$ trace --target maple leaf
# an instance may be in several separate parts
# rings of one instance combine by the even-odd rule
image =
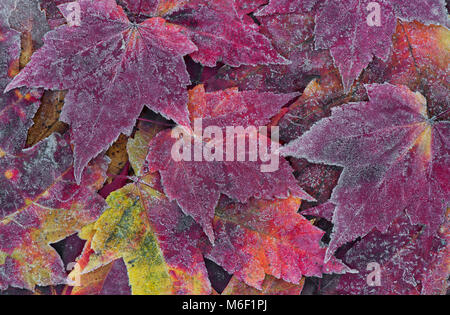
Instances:
[[[425,96],[428,101],[428,110],[431,116],[437,115],[446,111],[450,106],[450,101],[448,97],[450,90],[450,79],[448,75],[448,65],[450,61],[450,47],[447,39],[450,35],[450,30],[442,26],[438,26],[432,25],[428,26],[414,22],[408,23],[402,22],[397,24],[397,30],[394,37],[393,52],[391,59],[387,63],[374,65],[374,69],[371,78],[375,76],[381,76],[381,80],[394,84],[407,85],[411,90],[418,91]],[[444,117],[449,118],[448,112]],[[427,38],[426,42],[422,38]]]
[[[285,142],[291,141],[299,137],[318,121],[323,118],[328,117],[331,113],[331,109],[351,101],[361,101],[365,99],[355,95],[349,96],[345,95],[340,88],[335,89],[336,85],[326,85],[322,80],[314,79],[308,83],[300,98],[290,106],[285,114],[277,121],[280,128],[280,139]]]
[[[449,189],[448,179],[450,162],[448,153],[450,125],[447,121],[440,121],[438,116],[428,117],[426,99],[419,93],[414,93],[405,86],[396,86],[389,84],[374,84],[366,86],[369,97],[369,102],[351,103],[333,109],[331,117],[323,119],[317,123],[301,137],[293,141],[280,151],[284,154],[304,158],[314,163],[322,163],[340,166],[344,169],[330,200],[337,206],[333,216],[334,230],[328,251],[327,258],[340,246],[377,228],[381,232],[385,232],[393,220],[406,210],[412,224],[423,224],[427,226],[427,232],[433,234],[442,223],[444,210],[448,203]]]
[[[243,15],[250,14],[263,5],[267,4],[267,0],[235,0],[236,6],[236,8],[241,12],[238,14]]]
[[[149,176],[153,176],[156,174],[149,174],[148,167],[146,163],[146,159],[149,152],[149,144],[154,137],[165,128],[160,125],[154,124],[150,124],[141,121],[137,126],[138,130],[135,134],[133,138],[129,139],[127,145],[127,151],[129,155],[129,161],[134,171],[136,176],[146,176],[147,184],[148,182]],[[156,179],[151,181],[151,186],[155,189],[155,184],[157,180]]]
[[[278,54],[266,37],[259,32],[259,28],[252,19],[245,15],[255,9],[258,4],[247,0],[225,0],[221,1],[193,0],[176,1],[172,0],[157,1],[153,0],[126,0],[127,7],[138,16],[142,13],[152,16],[161,16],[166,18],[172,23],[183,26],[186,32],[199,49],[189,55],[195,60],[206,66],[214,67],[219,61],[235,67],[242,65],[271,64],[285,64],[289,62]]]
[[[342,276],[335,292],[341,294],[418,294],[423,293],[428,294],[435,293],[446,294],[447,280],[449,273],[448,266],[442,258],[447,255],[443,240],[439,236],[430,237],[423,233],[421,226],[411,225],[406,217],[402,216],[393,222],[392,226],[384,233],[374,231],[364,237],[347,252],[343,259],[347,264],[360,272],[356,274],[346,274]],[[380,285],[370,286],[367,282],[368,277],[372,282],[375,278],[368,275],[375,270],[368,268],[370,263],[377,263],[379,267]],[[431,282],[426,278],[439,268],[444,272],[440,274],[436,282]],[[433,290],[429,290],[430,284]]]
[[[57,253],[50,245],[80,230],[83,226],[96,220],[102,212],[105,206],[105,201],[94,192],[103,185],[107,163],[106,159],[99,159],[85,170],[84,178],[80,187],[75,184],[72,165],[72,153],[68,138],[55,134],[17,156],[7,155],[0,158],[0,203],[2,207],[0,211],[0,289],[11,286],[33,290],[35,285],[44,286],[65,283],[65,273],[63,263]]]
[[[117,259],[109,264],[98,268],[90,273],[79,275],[79,283],[71,290],[71,295],[130,295],[131,293],[126,267],[122,259]]]
[[[81,9],[81,26],[64,25],[46,34],[43,47],[32,56],[32,60],[14,79],[7,87],[6,91],[22,86],[43,87],[49,89],[68,89],[63,110],[61,114],[61,120],[71,125],[75,159],[75,179],[80,182],[83,169],[91,159],[107,148],[122,133],[129,135],[144,105],[176,121],[182,125],[188,125],[189,121],[186,106],[187,95],[185,87],[190,82],[184,63],[183,56],[196,50],[195,46],[181,31],[181,27],[173,25],[160,18],[150,18],[138,25],[130,22],[122,9],[112,0],[82,0],[78,2]],[[67,3],[58,7],[67,15]]]
[[[227,286],[222,293],[222,295],[299,295],[301,292],[304,284],[305,278],[302,278],[299,284],[293,284],[276,278],[272,276],[266,276],[261,286],[263,290],[258,290],[252,287],[247,285],[236,277],[232,277],[230,281]]]
[[[157,14],[159,7],[159,0],[123,0],[124,3],[127,8],[127,9],[136,14],[141,14],[145,15],[154,16]],[[163,0],[162,2],[166,2],[167,1]]]
[[[293,1],[279,0],[272,0],[268,6],[260,10],[256,15],[264,15],[276,13],[302,12],[316,11],[315,26],[315,45],[317,49],[329,49],[337,66],[340,71],[345,92],[349,90],[354,81],[358,78],[362,71],[372,60],[374,56],[386,61],[391,53],[392,39],[396,25],[396,18],[407,20],[416,20],[428,24],[437,24],[448,25],[447,13],[444,1],[438,0],[412,0],[407,2],[398,0],[373,1],[369,0],[321,0],[310,0],[306,1],[300,0]],[[373,25],[367,21],[377,8],[371,6],[374,2],[379,8],[381,21]]]
[[[323,118],[329,116],[333,107],[339,106],[347,102],[364,99],[357,93],[353,93],[348,96],[342,93],[342,88],[334,88],[336,81],[330,86],[322,80],[314,79],[308,85],[303,92],[302,96],[298,100],[292,104],[277,122],[280,128],[280,139],[284,142],[289,142],[299,137],[318,121]],[[310,163],[304,159],[290,158],[291,165],[295,171],[294,175],[298,180],[300,185],[312,196],[317,200],[313,203],[302,203],[302,214],[311,214],[303,211],[307,208],[325,203],[330,198],[332,191],[337,184],[341,171],[339,167],[327,165]]]
[[[171,13],[181,8],[191,0],[123,0],[127,8],[132,12],[138,15],[141,14],[151,16],[162,16],[166,14]],[[236,5],[236,9],[240,10],[240,15],[248,14],[254,11],[262,5],[268,2],[265,0],[235,0]],[[234,2],[232,1],[228,0],[228,2]]]
[[[431,267],[431,272],[424,272],[421,283],[422,287],[421,293],[429,295],[432,294],[447,294],[449,285],[450,269],[450,260],[449,256],[450,250],[450,208],[447,208],[446,218],[445,222],[441,227],[438,234],[438,241],[440,238],[441,244],[436,246],[438,250],[434,254],[429,263]],[[436,241],[436,237],[428,241],[426,245]],[[427,257],[425,253],[424,257]],[[436,243],[432,244],[436,245]]]
[[[328,101],[327,92],[320,86],[316,80],[312,80],[307,87],[298,101],[292,104],[288,110],[278,122],[280,129],[280,137],[282,141],[288,142],[297,138],[310,128],[314,123],[324,117],[329,111],[327,109]],[[332,191],[336,185],[341,173],[339,167],[320,164],[313,164],[304,159],[291,158],[290,161],[292,166],[295,171],[294,175],[298,180],[300,185],[312,196],[316,199],[315,204],[321,204],[327,201],[331,195]],[[335,100],[332,96],[332,105],[341,103],[343,100],[339,97]],[[302,207],[309,206],[305,202]]]
[[[280,127],[280,139],[286,143],[300,136],[305,132],[315,123],[321,119],[327,117],[331,114],[331,108],[350,102],[367,100],[364,84],[371,83],[382,83],[387,82],[392,84],[408,86],[411,90],[418,91],[425,96],[428,102],[428,110],[431,116],[444,112],[450,105],[447,95],[449,94],[447,70],[447,66],[450,60],[450,53],[445,38],[449,36],[449,29],[439,26],[426,26],[415,22],[409,23],[399,22],[393,38],[393,53],[390,59],[386,62],[379,60],[372,62],[361,77],[355,84],[355,89],[351,94],[345,95],[332,86],[324,85],[323,78],[314,80],[310,82],[299,99],[291,105],[286,113],[280,119],[278,123]],[[443,118],[449,114],[443,114]],[[427,41],[422,40],[426,37]]]
[[[111,193],[106,200],[109,206],[93,226],[88,226],[83,230],[82,237],[88,239],[87,247],[83,255],[78,262],[81,273],[81,281],[89,282],[108,271],[98,269],[103,268],[115,260],[123,258],[127,269],[131,289],[133,294],[209,294],[211,290],[202,254],[199,248],[207,241],[200,227],[189,217],[184,215],[175,202],[170,202],[164,195],[150,187],[153,175],[139,173],[145,160],[142,156],[140,142],[151,134],[144,130],[138,137],[133,144],[129,145],[129,153],[137,174],[141,174],[135,182]],[[71,273],[71,279],[76,279],[76,273]],[[78,290],[81,293],[90,288]]]
[[[79,236],[87,239],[82,250],[81,255],[70,260],[71,262],[76,261],[76,265],[69,265],[73,270],[68,277],[68,281],[69,285],[74,285],[70,293],[72,295],[130,295],[131,291],[126,266],[123,259],[117,259],[90,272],[82,274],[82,270],[86,267],[89,262],[90,257],[94,252],[91,246],[92,237],[95,233],[93,227],[94,223],[87,226],[85,226]]]
[[[218,264],[238,279],[253,287],[262,290],[266,274],[291,283],[299,284],[303,276],[316,276],[321,277],[323,273],[343,273],[351,271],[338,260],[334,258],[324,265],[325,248],[320,247],[320,241],[324,233],[303,217],[297,213],[301,200],[292,196],[286,199],[271,201],[251,199],[247,204],[241,204],[222,199],[216,209],[214,221],[215,244],[210,251],[206,253],[206,257]]]
[[[145,181],[149,186],[158,191],[163,192],[163,188],[161,184],[161,177],[159,173],[153,173],[149,172],[148,165],[146,161],[149,151],[149,144],[154,137],[165,128],[159,125],[140,122],[138,125],[138,130],[135,134],[134,138],[130,139],[127,144],[127,149],[129,156],[129,160],[136,177],[140,177],[145,176]]]
[[[5,94],[0,94],[0,157],[6,152],[14,154],[19,152],[24,147],[28,129],[32,124],[32,118],[36,112],[39,105],[39,100],[42,94],[40,91],[18,90],[18,89]],[[3,1],[0,5],[0,90],[3,91],[9,82],[19,71],[19,60],[21,43],[20,38],[20,33],[12,29],[8,21],[14,11],[15,5],[15,1],[9,0]]]
[[[189,32],[190,36],[199,49],[190,55],[194,60],[201,63],[206,66],[213,67],[220,61],[231,66],[266,64],[284,64],[289,63],[286,59],[279,55],[266,37],[258,32],[258,25],[253,22],[250,17],[243,15],[244,11],[238,10],[235,0],[219,1],[197,0],[190,0],[183,8],[170,16],[168,20],[176,24],[184,26]]]
[[[92,247],[95,253],[91,254],[89,262],[84,272],[88,272],[119,258],[123,258],[127,267],[129,279],[133,294],[209,294],[210,286],[206,270],[203,264],[203,258],[196,242],[201,239],[202,231],[190,218],[184,216],[175,203],[171,203],[161,194],[143,185],[130,184],[110,194],[107,200],[110,207],[94,225],[95,233],[92,239]]]
[[[179,140],[174,138],[171,130],[161,131],[151,142],[149,153],[147,158],[149,170],[153,172],[158,171],[161,175],[164,191],[170,200],[176,200],[182,210],[202,226],[209,239],[213,242],[212,220],[214,215],[214,209],[222,193],[234,199],[244,203],[254,196],[261,198],[268,199],[288,197],[289,193],[305,199],[312,200],[297,184],[292,174],[292,170],[287,161],[281,158],[279,168],[272,172],[261,172],[262,161],[260,156],[254,162],[250,160],[249,145],[245,149],[245,157],[244,161],[239,161],[234,157],[239,139],[259,141],[260,147],[263,139],[270,146],[270,140],[264,135],[260,134],[230,135],[229,139],[233,139],[233,159],[226,161],[223,154],[224,150],[219,148],[222,159],[209,161],[197,160],[187,160],[175,161],[172,156],[172,150],[176,143],[181,144]],[[203,128],[210,126],[217,126],[225,130],[225,126],[239,126],[246,128],[253,125],[258,126],[263,126],[268,124],[272,116],[276,114],[283,105],[297,94],[287,94],[259,93],[252,91],[239,92],[236,88],[214,93],[205,93],[204,86],[200,85],[189,92],[190,98],[188,105],[191,113],[191,121],[201,117]],[[184,145],[191,145],[194,139],[198,142],[201,135],[187,136],[180,140]],[[198,145],[207,150],[206,146],[211,146],[211,141],[202,141]]]
[[[206,81],[207,91],[213,91],[233,87],[238,87],[242,90],[249,90],[268,91],[276,93],[288,93],[303,90],[312,78],[320,77],[321,84],[328,89],[335,91],[342,90],[341,81],[338,70],[334,66],[332,57],[327,50],[314,50],[314,14],[293,14],[283,15],[279,14],[259,17],[260,27],[260,32],[270,39],[276,50],[291,63],[286,65],[264,65],[250,66],[244,65],[238,68],[233,68],[225,65],[219,69],[215,75]]]

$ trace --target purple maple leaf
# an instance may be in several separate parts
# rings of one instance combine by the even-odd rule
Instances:
[[[407,1],[395,0],[381,0],[377,1],[367,0],[297,0],[293,1],[283,0],[271,0],[268,6],[262,8],[256,15],[262,15],[294,13],[306,13],[312,11],[316,11],[315,43],[317,49],[330,49],[336,65],[340,71],[345,91],[349,91],[354,81],[358,78],[362,71],[372,60],[374,56],[386,61],[390,55],[392,47],[392,36],[395,32],[396,18],[409,21],[416,20],[426,24],[435,24],[448,25],[447,11],[444,0],[411,0]]]
[[[384,85],[373,84],[366,86],[370,102],[351,103],[333,109],[331,117],[322,119],[298,139],[293,141],[281,150],[284,154],[307,159],[312,162],[343,166],[344,170],[330,200],[336,207],[333,217],[334,227],[327,258],[340,246],[377,228],[381,232],[385,232],[393,220],[404,212],[408,214],[412,224],[427,224],[427,233],[433,235],[444,220],[444,208],[448,205],[450,193],[449,177],[450,161],[449,153],[450,126],[448,121],[439,121],[437,116],[428,118],[425,98],[419,93],[414,93],[404,86]]]
[[[46,34],[43,47],[33,55],[31,61],[7,87],[6,91],[22,86],[43,87],[47,89],[69,90],[60,119],[70,124],[74,147],[76,180],[80,183],[82,171],[89,161],[107,148],[121,133],[130,134],[140,113],[145,105],[182,125],[189,125],[189,120],[186,106],[187,98],[186,87],[190,82],[184,63],[183,56],[196,50],[196,46],[181,32],[182,28],[168,23],[163,18],[150,18],[139,24],[130,23],[122,8],[112,0],[83,0],[78,1],[81,11],[81,24],[77,26],[64,25]],[[62,4],[59,9],[66,15],[71,14],[67,10],[69,4]]]

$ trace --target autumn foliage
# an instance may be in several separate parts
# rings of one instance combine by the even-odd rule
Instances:
[[[450,272],[448,218],[450,203],[449,20],[444,2],[439,0],[87,0],[1,0],[0,9],[0,294],[376,294],[446,294]],[[174,158],[174,148],[183,147],[182,159]],[[266,167],[276,159],[275,170]],[[198,132],[198,121],[206,134]],[[248,144],[240,154],[240,143]],[[244,135],[229,130],[245,130]]]

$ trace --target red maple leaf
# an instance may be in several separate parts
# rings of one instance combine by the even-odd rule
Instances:
[[[33,55],[31,62],[20,72],[8,86],[6,90],[22,86],[43,87],[49,89],[69,89],[60,118],[71,125],[75,159],[75,177],[79,183],[83,169],[91,159],[107,148],[121,133],[130,134],[137,118],[145,105],[183,125],[189,125],[188,113],[186,108],[187,94],[185,88],[190,82],[184,63],[183,56],[196,50],[196,46],[181,32],[182,28],[168,23],[163,18],[150,18],[138,25],[130,22],[122,9],[112,0],[82,0],[78,2],[81,10],[81,26],[72,26],[64,25],[46,34],[43,47]],[[67,3],[59,6],[66,15]]]
[[[80,230],[84,225],[94,222],[101,214],[106,205],[103,199],[95,191],[102,186],[105,179],[107,159],[100,158],[91,166],[87,168],[81,186],[76,185],[73,174],[72,160],[72,152],[68,138],[55,134],[29,149],[23,151],[20,155],[14,156],[8,154],[0,158],[0,203],[2,207],[0,211],[0,288],[4,289],[10,286],[34,290],[35,285],[43,286],[60,284],[65,283],[66,274],[61,259],[57,253],[50,245]]]
[[[185,213],[192,216],[203,228],[208,237],[213,241],[212,221],[214,214],[214,209],[222,193],[243,203],[247,202],[250,197],[258,196],[258,198],[271,199],[278,197],[288,197],[290,193],[305,199],[312,200],[298,185],[292,174],[292,169],[284,159],[280,160],[279,168],[272,172],[261,172],[261,165],[265,163],[259,157],[254,161],[250,161],[249,154],[250,148],[246,145],[245,152],[245,159],[238,161],[235,155],[237,151],[237,135],[232,135],[233,157],[232,162],[225,159],[226,149],[222,150],[223,155],[221,160],[206,161],[202,158],[196,161],[194,156],[190,162],[185,160],[175,161],[172,156],[172,149],[179,140],[172,137],[171,130],[161,131],[151,142],[148,158],[150,171],[160,171],[164,190],[170,200],[176,200]],[[263,126],[268,124],[272,116],[276,114],[283,105],[297,94],[288,94],[258,93],[253,91],[239,92],[235,88],[214,93],[205,93],[203,86],[198,86],[190,91],[190,100],[189,105],[193,121],[196,118],[202,118],[205,130],[208,126],[217,126],[225,130],[225,126],[233,126],[246,128],[250,126]],[[263,139],[270,146],[269,142],[265,135],[257,133],[253,135],[242,135],[245,140],[256,140],[261,144]],[[182,138],[188,146],[192,141],[198,136]],[[205,150],[210,140],[206,139],[199,144]],[[223,144],[228,141],[225,135]]]
[[[396,18],[407,20],[416,20],[429,24],[437,24],[448,25],[447,12],[443,1],[435,0],[412,0],[408,1],[392,0],[377,2],[369,0],[298,0],[294,1],[282,0],[271,0],[268,6],[261,9],[256,15],[267,15],[275,13],[304,13],[314,11],[316,15],[315,22],[315,48],[320,49],[330,49],[332,55],[336,65],[340,71],[345,92],[349,90],[354,81],[358,78],[362,71],[372,60],[374,56],[384,60],[388,59],[392,50],[392,36],[395,32]],[[378,13],[379,21],[371,15]]]
[[[356,274],[346,274],[342,276],[336,290],[340,294],[434,294],[446,294],[446,290],[448,274],[448,265],[445,260],[448,259],[448,250],[445,245],[448,240],[448,235],[442,238],[438,236],[428,236],[423,233],[421,226],[411,225],[407,217],[403,216],[395,220],[386,232],[373,231],[356,243],[345,255],[343,259],[349,266],[360,272]]]
[[[428,117],[426,99],[419,93],[414,93],[404,86],[396,86],[388,84],[380,85],[375,84],[366,86],[369,97],[369,102],[351,103],[333,109],[331,117],[323,119],[317,123],[305,134],[282,149],[285,154],[308,159],[311,162],[342,166],[344,170],[330,200],[337,206],[333,216],[334,229],[327,258],[340,246],[360,236],[364,236],[374,228],[382,232],[386,231],[392,221],[404,212],[408,214],[412,224],[423,224],[427,226],[427,232],[431,235],[436,232],[444,218],[444,209],[448,205],[450,192],[449,177],[450,162],[449,153],[450,126],[448,121],[439,121],[440,116]]]
[[[263,1],[235,0],[209,1],[205,0],[164,0],[160,1],[154,0],[126,0],[127,7],[138,17],[143,14],[150,16],[162,16],[172,23],[180,25],[185,27],[185,31],[199,49],[189,55],[196,61],[206,66],[215,66],[217,62],[222,62],[232,66],[266,64],[285,64],[289,62],[281,56],[272,46],[268,38],[259,32],[259,26],[247,15],[261,5]]]
[[[238,9],[234,0],[220,1],[198,0],[190,0],[182,9],[169,16],[168,20],[176,24],[184,26],[192,40],[198,46],[198,50],[190,55],[193,59],[207,66],[215,66],[219,60],[231,66],[266,64],[283,64],[290,63],[286,59],[279,55],[277,51],[273,48],[268,38],[259,33],[259,27],[251,19]]]
[[[303,14],[295,13],[279,14],[258,17],[260,24],[260,32],[270,39],[273,45],[281,55],[291,62],[284,65],[245,65],[235,68],[225,65],[220,68],[215,75],[206,81],[207,91],[213,91],[233,87],[238,87],[242,90],[254,90],[278,93],[288,93],[303,90],[313,78],[320,77],[321,84],[332,92],[343,90],[338,70],[334,67],[333,60],[328,50],[321,49],[316,50],[314,46],[314,15],[310,13]]]
[[[270,201],[252,199],[246,204],[235,203],[223,197],[217,208],[214,219],[214,232],[216,236],[216,243],[205,256],[220,265],[228,272],[247,284],[261,290],[267,274],[291,283],[299,284],[303,276],[314,276],[321,277],[323,273],[345,273],[351,270],[334,257],[329,262],[324,263],[326,249],[320,246],[320,241],[324,233],[301,215],[297,213],[301,200],[293,196],[286,199]]]

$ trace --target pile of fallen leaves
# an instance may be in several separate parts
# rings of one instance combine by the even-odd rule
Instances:
[[[449,22],[444,0],[77,0],[4,0],[0,1],[0,262],[0,293],[9,294],[446,294],[450,269],[448,215],[450,195]],[[194,122],[201,118],[204,127],[213,126],[220,132],[229,127],[278,126],[281,157],[276,171],[262,172],[263,160],[174,160],[172,152],[175,145],[198,143]],[[269,144],[268,133],[247,135]],[[199,145],[206,150],[214,139],[202,138]],[[177,129],[193,136],[173,138]]]

